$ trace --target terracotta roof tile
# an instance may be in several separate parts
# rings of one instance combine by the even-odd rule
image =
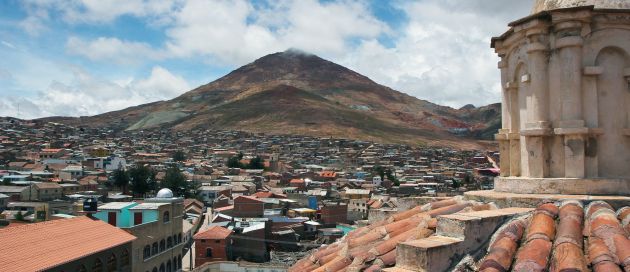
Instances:
[[[494,242],[490,243],[488,253],[479,263],[479,271],[588,271],[603,272],[630,271],[630,246],[629,233],[624,228],[628,222],[624,222],[630,215],[630,209],[624,207],[615,213],[612,207],[607,203],[599,201],[592,202],[585,209],[579,201],[564,201],[558,206],[552,203],[545,203],[539,206],[531,217],[525,219],[521,218],[509,222],[495,234]],[[522,229],[513,224],[527,220],[527,237],[523,240],[519,249],[515,248],[521,239]],[[514,230],[511,235],[507,233],[509,229]]]
[[[10,228],[0,229],[0,267],[0,271],[36,271],[48,269],[113,247],[133,241],[136,237],[118,228],[112,226],[100,220],[94,220],[84,216],[68,219],[64,219],[26,225]]]
[[[233,231],[223,227],[219,226],[213,226],[202,232],[198,233],[194,235],[194,239],[214,239],[216,240],[225,239],[230,235],[234,232]]]

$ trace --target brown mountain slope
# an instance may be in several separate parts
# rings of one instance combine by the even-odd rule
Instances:
[[[344,67],[318,57],[293,50],[268,55],[240,68],[217,80],[197,88],[169,101],[162,101],[90,117],[74,118],[55,118],[56,121],[93,126],[107,126],[117,129],[136,129],[169,128],[180,130],[201,127],[273,133],[344,137],[389,142],[448,144],[471,147],[476,145],[475,136],[487,136],[499,117],[500,109],[492,105],[480,108],[466,107],[459,110],[430,103],[377,84],[368,78]]]

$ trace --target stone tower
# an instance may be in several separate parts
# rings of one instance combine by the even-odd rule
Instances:
[[[495,180],[495,192],[543,194],[614,195],[630,195],[630,0],[537,0],[531,15],[511,23],[508,31],[499,37],[492,38],[492,46],[501,59],[498,65],[501,72],[502,89],[502,128],[496,136],[500,146],[501,162],[501,176]]]

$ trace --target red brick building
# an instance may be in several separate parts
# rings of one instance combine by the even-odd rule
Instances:
[[[321,222],[326,225],[331,225],[339,223],[347,223],[347,216],[348,208],[347,204],[343,203],[327,203],[321,207]]]
[[[233,216],[235,217],[254,218],[263,217],[264,213],[264,202],[261,200],[254,197],[246,196],[240,196],[234,199],[234,203]]]
[[[195,265],[199,266],[206,262],[223,261],[228,261],[227,248],[227,242],[229,237],[234,231],[218,226],[214,226],[202,232],[197,233],[194,237],[195,243]]]

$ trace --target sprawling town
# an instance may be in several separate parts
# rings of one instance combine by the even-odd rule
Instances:
[[[493,24],[502,10],[533,5],[528,16],[512,19],[503,33],[487,41],[489,29],[471,25],[465,34],[448,40],[455,28],[408,22],[413,35],[403,47],[384,47],[375,35],[369,42],[352,36],[355,49],[393,53],[404,65],[431,59],[425,54],[404,54],[399,51],[440,40],[431,53],[446,63],[454,60],[445,41],[475,45],[475,34],[494,50],[500,80],[495,86],[502,102],[479,107],[469,104],[459,108],[443,106],[391,89],[345,67],[295,48],[271,54],[255,37],[268,41],[294,27],[283,28],[277,14],[307,9],[290,18],[313,29],[329,23],[335,27],[315,33],[333,39],[327,32],[365,30],[337,17],[347,11],[361,10],[354,20],[376,22],[367,6],[355,1],[279,1],[278,6],[245,2],[214,12],[227,3],[195,1],[148,7],[150,1],[135,2],[145,10],[125,11],[104,0],[107,15],[76,19],[97,2],[56,6],[51,2],[32,2],[11,17],[38,14],[20,26],[46,22],[66,32],[83,28],[72,24],[111,22],[138,27],[136,19],[150,17],[150,32],[142,25],[139,32],[168,40],[216,27],[202,20],[243,9],[244,32],[217,29],[230,35],[164,41],[164,50],[151,51],[153,44],[100,37],[95,45],[72,35],[65,46],[95,51],[111,45],[136,49],[122,56],[123,66],[134,67],[128,59],[141,54],[149,61],[164,61],[174,49],[190,73],[198,55],[186,55],[181,45],[193,40],[195,51],[242,34],[232,47],[254,45],[264,56],[198,88],[147,101],[121,110],[120,100],[108,112],[100,111],[91,116],[57,116],[41,110],[32,118],[17,118],[31,97],[0,99],[0,107],[18,101],[15,117],[0,117],[0,271],[255,272],[630,272],[630,0],[567,0],[501,1],[502,7],[491,1],[393,1],[433,20],[456,21],[458,32],[467,21],[493,16],[478,25]],[[159,83],[132,79],[86,84],[102,95],[112,86],[125,86],[113,95],[126,98],[140,85],[158,93],[174,81],[177,88],[190,88],[184,80],[157,66],[152,71]],[[407,85],[428,84],[435,93],[458,82],[458,70],[441,63],[415,80],[407,70],[396,77],[411,79]],[[471,52],[475,46],[453,49],[467,59],[464,78],[483,76],[482,52]],[[68,101],[94,102],[76,86],[66,86],[54,80],[49,89]],[[100,31],[130,29],[103,24],[86,28]],[[0,65],[0,84],[14,77]],[[93,79],[74,64],[73,72],[84,80]],[[0,48],[18,50],[14,44],[0,39]],[[381,12],[398,8],[365,3]],[[379,67],[388,58],[369,53]],[[91,62],[118,50],[108,49],[99,56],[91,55]],[[329,20],[302,19],[312,12]],[[192,13],[184,21],[169,14]],[[29,43],[45,42],[29,32]],[[472,89],[475,97],[486,95],[481,87]],[[31,101],[26,107],[31,114],[38,104]],[[49,13],[67,17],[51,21]],[[233,56],[233,47],[218,54]],[[173,29],[190,23],[192,30]],[[54,100],[54,96],[39,95],[40,100]],[[69,63],[84,63],[72,55]],[[312,43],[307,34],[296,38]],[[36,76],[51,72],[41,67]],[[0,17],[1,27],[12,23]],[[385,64],[378,68],[393,74]],[[73,14],[58,11],[75,8]]]
[[[271,267],[286,268],[307,252],[324,244],[330,244],[357,227],[380,220],[401,209],[405,210],[433,199],[461,195],[464,191],[492,187],[491,179],[499,173],[495,166],[495,153],[455,150],[444,148],[387,145],[344,139],[263,135],[232,131],[195,131],[179,132],[149,131],[115,132],[105,129],[77,128],[56,123],[5,119],[0,124],[3,134],[0,138],[0,205],[3,227],[79,216],[88,214],[140,238],[131,242],[130,257],[135,271],[164,267],[174,269],[199,267],[214,261],[243,261],[267,264]],[[84,203],[97,202],[98,212],[85,211]],[[171,220],[173,224],[165,226],[163,222]]]

